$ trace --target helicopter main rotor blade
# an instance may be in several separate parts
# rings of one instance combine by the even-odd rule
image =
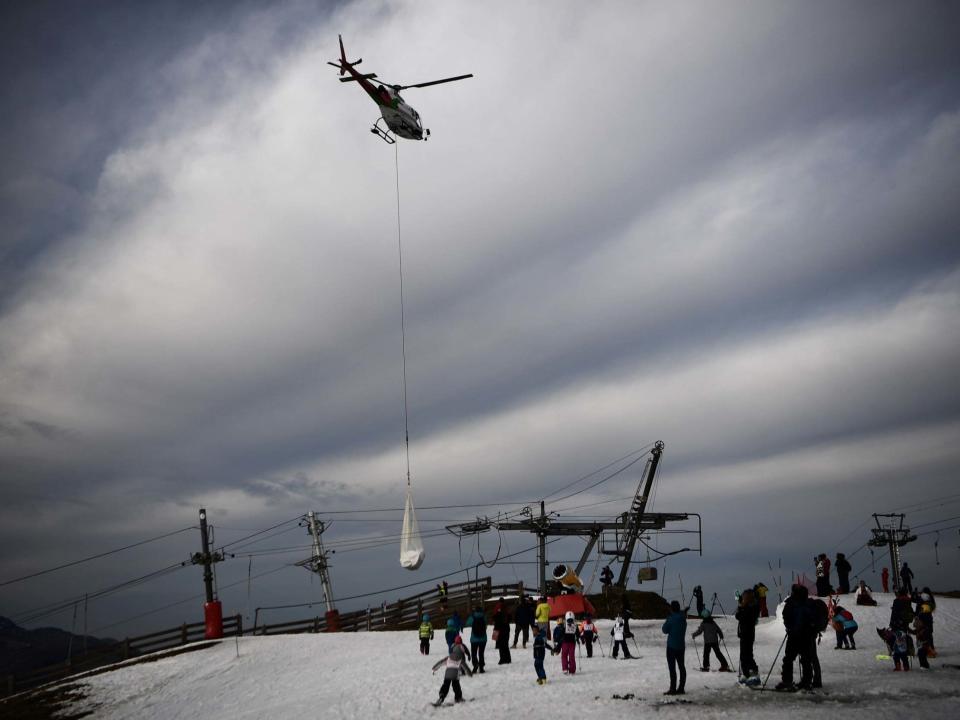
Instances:
[[[434,85],[456,81],[473,77],[473,74],[462,75],[423,83],[399,86],[392,86],[398,91],[411,88],[421,88]]]
[[[351,77],[340,78],[340,82],[349,82],[356,81],[359,79],[351,76]],[[360,77],[364,79],[370,79],[378,77],[374,72],[369,74],[365,74]]]

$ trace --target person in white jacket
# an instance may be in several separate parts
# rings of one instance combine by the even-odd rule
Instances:
[[[467,663],[468,655],[462,644],[462,638],[458,635],[455,639],[448,657],[440,659],[433,667],[434,674],[441,666],[445,666],[444,679],[439,692],[439,699],[433,704],[437,706],[442,705],[452,684],[456,703],[463,702],[463,695],[459,680],[461,673],[473,675]]]

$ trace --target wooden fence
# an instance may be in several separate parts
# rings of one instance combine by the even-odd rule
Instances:
[[[445,626],[446,619],[456,608],[464,619],[474,607],[501,596],[518,595],[524,592],[524,583],[494,584],[489,576],[477,580],[448,585],[447,596],[442,599],[436,587],[379,607],[343,613],[339,617],[339,629],[344,632],[413,629],[419,626],[423,614],[428,613],[435,624],[442,622],[441,631]],[[26,673],[6,676],[0,690],[0,696],[12,694],[75,674],[161,650],[166,650],[204,639],[204,622],[197,622],[131,638],[72,657],[63,662]],[[247,634],[268,635],[327,632],[326,617],[318,616],[278,623],[257,625],[245,631],[240,615],[224,617],[224,637]]]

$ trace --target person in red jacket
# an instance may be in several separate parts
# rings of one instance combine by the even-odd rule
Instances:
[[[884,593],[889,593],[889,569],[885,567],[882,569],[881,576],[882,588]]]

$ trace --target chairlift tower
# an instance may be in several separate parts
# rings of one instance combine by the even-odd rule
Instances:
[[[541,596],[546,594],[546,537],[576,536],[590,538],[574,571],[579,577],[598,539],[603,540],[604,533],[612,532],[614,549],[606,550],[601,542],[601,553],[618,557],[622,564],[615,586],[625,590],[629,577],[629,568],[637,541],[644,532],[663,530],[668,522],[683,522],[692,516],[698,519],[698,552],[702,555],[701,519],[698,513],[647,513],[646,509],[664,445],[663,441],[657,441],[654,445],[629,510],[610,522],[570,522],[554,520],[556,513],[546,513],[545,502],[540,500],[540,513],[535,515],[530,507],[523,508],[524,520],[509,522],[488,518],[479,518],[474,522],[446,526],[447,530],[459,537],[485,532],[494,527],[501,531],[527,531],[538,537],[538,590]],[[690,551],[692,548],[683,548],[680,552]]]
[[[329,569],[327,559],[327,552],[322,545],[322,535],[326,527],[324,523],[318,519],[314,511],[310,511],[300,524],[306,526],[308,532],[312,537],[313,550],[311,558],[295,563],[306,568],[320,577],[328,614],[334,610],[332,588],[329,575]]]
[[[917,539],[917,535],[911,535],[909,527],[904,526],[905,514],[876,514],[872,514],[878,527],[871,529],[873,536],[867,543],[872,547],[888,547],[891,565],[891,573],[893,577],[893,585],[895,592],[899,592],[901,584],[900,572],[901,562],[900,548]]]

